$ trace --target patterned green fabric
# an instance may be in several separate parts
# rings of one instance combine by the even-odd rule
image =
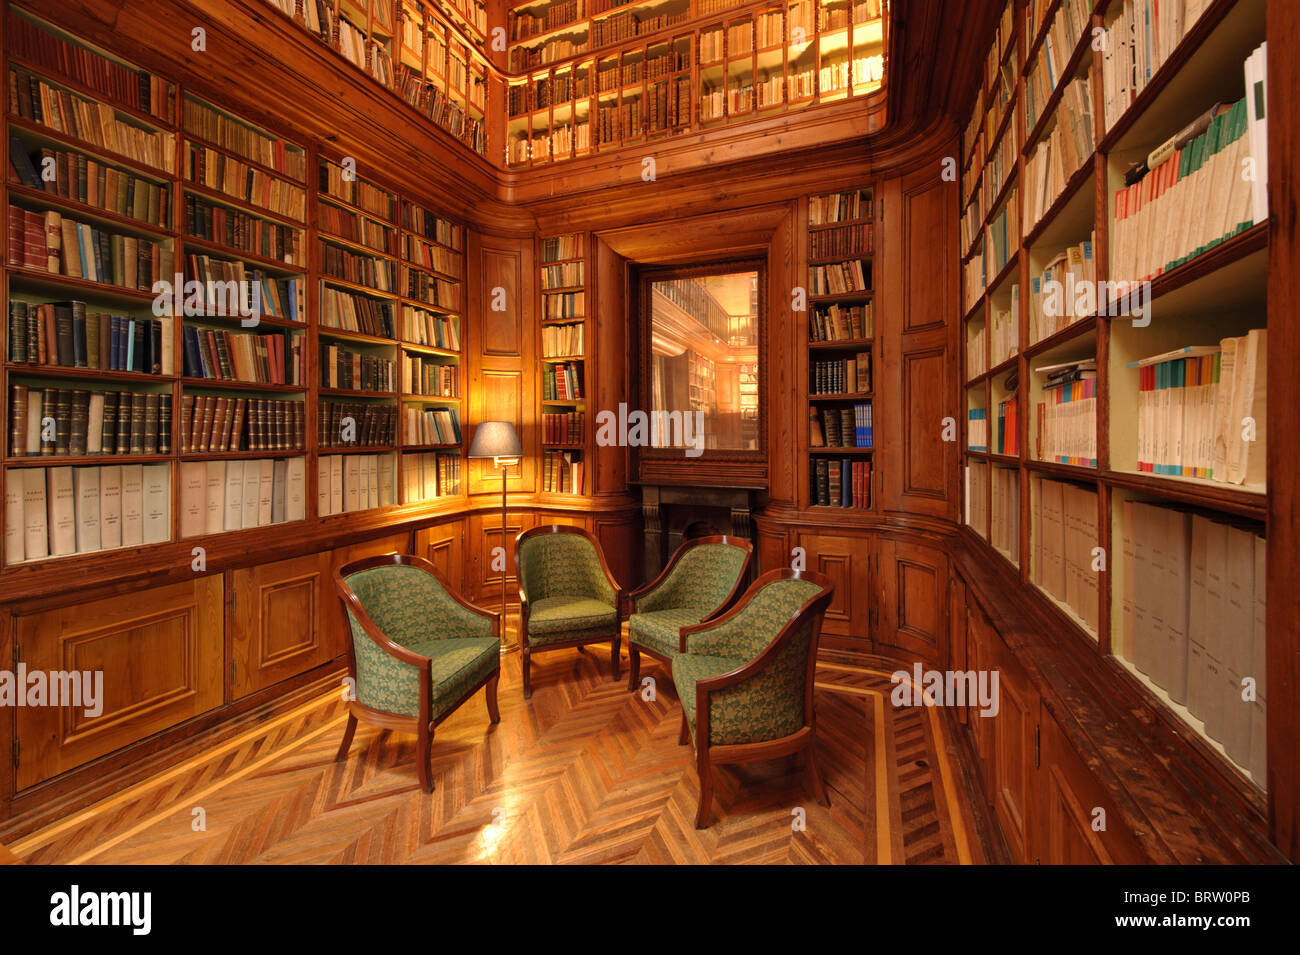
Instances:
[[[433,576],[417,568],[397,564],[364,570],[344,578],[383,635],[410,651],[431,658],[432,706],[431,719],[436,719],[473,685],[499,665],[499,642],[492,634],[492,621],[464,608],[447,593]],[[417,666],[397,660],[373,642],[349,608],[348,613],[357,672],[356,700],[364,705],[386,712],[413,717],[418,716],[419,674]]]
[[[688,636],[688,653],[712,656],[726,656],[749,660],[755,658],[793,617],[800,607],[820,591],[819,586],[807,580],[780,579],[769,582],[745,604],[735,617],[706,631]]]
[[[741,682],[711,694],[709,714],[710,745],[728,745],[775,740],[793,734],[805,725],[804,698],[813,625],[811,620],[798,628],[781,652],[763,670]],[[697,682],[732,671],[745,664],[743,659],[688,653],[676,655],[672,665],[673,677],[694,739],[696,735]]]
[[[590,598],[612,606],[616,603],[615,593],[604,573],[595,547],[588,539],[580,535],[560,532],[537,535],[524,541],[519,549],[519,573],[520,585],[531,604],[551,597]]]
[[[747,555],[743,548],[727,544],[714,543],[694,546],[684,554],[661,585],[653,591],[637,599],[635,613],[644,613],[682,607],[707,607],[706,616],[722,605],[736,585]]]
[[[698,623],[715,608],[691,607],[681,607],[633,614],[629,619],[629,643],[648,649],[670,659],[679,652],[679,632],[682,627]]]
[[[356,595],[366,612],[385,635],[394,642],[404,646],[430,639],[492,636],[492,621],[465,608],[449,595],[433,576],[415,566],[387,565],[357,572],[345,578],[345,582]]]
[[[603,635],[609,637],[618,631],[619,621],[617,609],[611,604],[587,598],[550,597],[529,604],[528,635],[530,646],[565,642]]]

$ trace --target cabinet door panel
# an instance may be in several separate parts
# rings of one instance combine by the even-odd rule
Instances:
[[[331,552],[325,552],[235,571],[228,575],[231,597],[228,615],[229,699],[236,699],[313,668],[339,656],[344,650],[337,637],[342,622],[330,626],[329,615],[339,616],[340,611],[331,573]]]
[[[466,593],[463,558],[463,546],[465,523],[462,519],[448,523],[420,529],[415,532],[415,554],[429,561],[448,582],[462,594]]]
[[[803,548],[807,569],[826,575],[834,585],[834,593],[824,618],[823,633],[870,640],[869,612],[870,577],[869,572],[869,543],[865,538],[809,533],[799,533],[799,546]]]
[[[16,787],[20,790],[212,709],[222,704],[223,588],[221,575],[210,575],[188,582],[14,618],[20,660],[29,674],[36,671],[101,672],[102,690],[97,715],[88,715],[86,706],[22,706],[14,712],[19,753]]]
[[[1035,766],[1035,707],[1020,685],[1005,667],[999,667],[999,709],[996,716],[986,718],[992,720],[994,743],[994,763],[993,808],[1016,862],[1023,863],[1033,862],[1030,839],[1030,802]]]
[[[947,605],[948,601],[948,562],[945,554],[929,546],[881,539],[878,543],[882,608],[880,632],[875,636],[881,645],[893,647],[938,667],[948,663]]]

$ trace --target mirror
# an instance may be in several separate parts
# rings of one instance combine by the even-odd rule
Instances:
[[[704,452],[757,452],[762,450],[760,357],[761,317],[760,268],[740,270],[735,265],[708,270],[694,269],[674,274],[647,276],[646,302],[649,307],[650,408],[653,418],[666,424],[651,430],[649,448],[680,448],[693,443]],[[679,412],[683,425],[680,436],[673,427],[677,421]]]

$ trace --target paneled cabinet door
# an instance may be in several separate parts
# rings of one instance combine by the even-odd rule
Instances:
[[[992,785],[992,803],[995,815],[1011,850],[1014,861],[1029,865],[1035,861],[1036,845],[1034,826],[1035,791],[1038,784],[1038,752],[1037,745],[1039,698],[999,639],[994,666],[998,673],[997,715],[974,718],[991,721],[993,746]]]
[[[482,603],[487,608],[499,608],[501,589],[501,564],[494,564],[495,558],[500,555],[504,562],[506,578],[506,602],[518,606],[518,584],[514,560],[516,536],[534,525],[533,515],[522,511],[508,511],[504,536],[502,532],[502,519],[500,513],[477,514],[469,518],[469,541],[471,549],[471,560],[466,577],[472,589],[471,600]],[[495,548],[504,548],[499,553]]]
[[[870,542],[867,538],[800,532],[797,545],[802,548],[806,569],[826,575],[834,585],[834,592],[824,618],[823,634],[869,640],[872,636],[870,624]]]
[[[942,551],[922,544],[880,538],[877,542],[879,587],[881,606],[878,631],[874,636],[880,645],[895,648],[906,656],[915,657],[936,666],[946,666],[949,659],[947,616],[949,575],[947,557]]]
[[[227,577],[230,594],[227,615],[229,700],[239,698],[330,661],[338,656],[341,650],[324,615],[339,613],[330,574],[330,555],[329,551],[230,572]]]
[[[29,673],[101,674],[100,692],[94,701],[81,691],[82,706],[22,706],[15,713],[18,754],[16,788],[20,790],[213,709],[222,704],[222,576],[212,575],[186,582],[15,618],[14,623],[19,660]],[[60,693],[73,690],[71,683],[60,680]]]
[[[420,529],[415,532],[415,554],[429,561],[454,589],[463,594],[466,592],[464,574],[463,547],[465,522],[462,518],[450,522]]]

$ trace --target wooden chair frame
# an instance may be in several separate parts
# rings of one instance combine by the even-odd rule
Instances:
[[[725,599],[699,622],[706,623],[712,621],[733,605],[743,591],[753,553],[753,546],[750,541],[730,535],[710,535],[705,537],[684,541],[674,553],[661,573],[651,582],[639,589],[626,594],[624,600],[624,619],[630,618],[637,599],[654,591],[667,579],[677,564],[693,547],[709,544],[724,544],[745,550],[745,558],[734,586]],[[629,634],[628,647],[630,668],[628,690],[635,690],[640,677],[640,655],[644,653],[666,665],[671,665],[671,659],[649,648],[639,647],[633,643]]]
[[[430,562],[420,557],[393,553],[361,559],[335,569],[333,576],[341,602],[345,628],[348,634],[348,671],[356,686],[356,660],[348,611],[352,612],[369,638],[382,650],[397,660],[418,667],[419,699],[417,715],[413,717],[389,713],[366,706],[355,700],[349,701],[348,723],[335,761],[346,759],[359,719],[387,729],[417,733],[418,741],[418,778],[425,792],[433,792],[430,762],[431,745],[435,727],[453,713],[481,688],[486,687],[486,703],[491,724],[500,723],[497,695],[500,665],[485,679],[477,683],[436,719],[431,719],[431,658],[413,652],[389,639],[371,618],[344,578],[358,572],[377,567],[394,565],[415,567],[431,575],[452,599],[469,611],[491,621],[493,636],[500,641],[501,615],[483,609],[463,599]]]
[[[712,765],[753,762],[803,752],[807,783],[819,802],[829,806],[829,800],[816,765],[815,752],[816,723],[813,697],[817,653],[824,613],[833,595],[833,586],[828,577],[815,572],[779,568],[762,574],[729,611],[713,620],[681,629],[680,652],[685,653],[690,635],[705,632],[736,617],[766,584],[781,579],[807,580],[821,587],[821,592],[810,597],[757,657],[733,671],[696,682],[696,758],[700,789],[696,829],[708,827],[713,794]],[[749,743],[711,746],[709,742],[709,701],[712,694],[741,682],[763,670],[780,652],[810,616],[813,623],[807,666],[803,726],[796,733],[774,740]],[[683,706],[679,744],[690,742],[690,729]]]
[[[532,653],[571,648],[581,648],[593,643],[601,643],[611,639],[611,667],[613,679],[618,680],[620,675],[621,613],[617,612],[623,605],[624,592],[612,574],[598,541],[584,528],[568,525],[550,524],[532,528],[516,536],[514,557],[519,586],[520,610],[520,644],[521,648],[524,698],[530,699],[532,691],[530,662]],[[610,634],[601,633],[587,639],[541,644],[533,647],[528,640],[529,602],[524,591],[520,561],[521,545],[530,539],[547,534],[573,534],[582,536],[592,544],[605,577],[613,589],[617,619]]]

